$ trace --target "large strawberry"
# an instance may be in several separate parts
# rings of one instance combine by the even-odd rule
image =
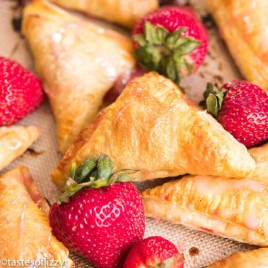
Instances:
[[[0,56],[0,126],[5,125],[10,125],[16,122],[35,110],[36,108],[40,106],[44,99],[44,95],[41,83],[35,75],[23,67],[18,63],[10,60]]]
[[[181,254],[173,243],[159,236],[154,236],[145,239],[135,244],[131,249],[128,254],[124,263],[124,268],[144,268],[149,267],[147,268],[159,267],[180,268],[184,268],[184,259],[182,254]]]
[[[197,70],[203,61],[207,52],[207,41],[208,37],[206,28],[198,18],[191,8],[184,6],[165,6],[148,14],[139,21],[135,26],[132,34],[133,34],[135,53],[136,58],[140,64],[148,70],[155,70],[178,83],[181,77],[183,77]]]
[[[204,95],[206,102],[207,111],[213,115],[220,122],[224,128],[232,134],[238,141],[242,143],[248,148],[252,147],[268,140],[268,96],[266,92],[256,85],[253,84],[246,81],[239,80],[235,80],[225,84],[220,88],[213,88],[212,84],[208,84],[207,90],[205,91]]]
[[[52,205],[49,217],[52,230],[55,236],[69,248],[86,257],[91,262],[98,267],[103,268],[117,268],[121,266],[126,254],[132,245],[143,238],[145,227],[144,207],[139,192],[131,182],[124,182],[128,173],[134,171],[125,170],[112,173],[113,166],[108,156],[104,155],[99,155],[88,159],[76,169],[72,167],[65,191],[60,199],[60,203],[55,203]]]

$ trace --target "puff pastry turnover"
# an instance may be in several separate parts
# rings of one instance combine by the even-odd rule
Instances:
[[[240,0],[208,0],[208,7],[218,26],[220,33],[225,40],[228,47],[240,70],[247,80],[257,84],[268,92],[268,35],[266,30],[268,23],[268,1],[264,0],[254,0],[250,1]]]
[[[40,76],[44,84],[44,88],[49,97],[56,120],[58,142],[60,151],[64,153],[73,140],[80,132],[93,118],[102,104],[102,100],[107,91],[112,87],[116,80],[123,76],[131,71],[135,63],[132,54],[132,45],[130,39],[116,32],[99,26],[91,21],[87,21],[79,19],[56,7],[46,2],[40,1],[35,1],[24,9],[23,25],[23,32],[27,39],[34,56],[36,69]]]
[[[109,155],[115,165],[115,169],[129,169],[140,170],[135,176],[135,180],[142,180],[175,176],[186,173],[197,174],[203,174],[242,177],[254,170],[255,163],[244,146],[239,143],[227,132],[222,128],[220,124],[204,111],[202,111],[186,98],[178,87],[168,79],[154,72],[135,79],[130,82],[116,101],[100,113],[96,118],[79,136],[73,145],[72,144],[52,175],[53,180],[59,187],[63,187],[71,165],[73,161],[78,165],[90,156],[102,153]]]
[[[39,138],[40,134],[38,128],[31,126],[27,127],[19,126],[11,126],[9,127],[0,127],[0,149],[1,147],[0,154],[0,170],[8,165],[14,160],[23,154],[31,145],[35,141]]]
[[[85,0],[81,1],[75,0],[53,0],[51,1],[64,7],[84,12],[88,14],[113,22],[120,24],[127,27],[132,28],[139,19],[149,12],[157,8],[158,6],[158,0],[104,0]]]
[[[205,176],[194,176],[188,175],[179,180],[169,182],[154,188],[145,190],[142,195],[146,213],[147,216],[166,220],[184,225],[192,228],[239,241],[262,246],[268,246],[268,183],[245,179],[232,179],[219,177]]]
[[[0,177],[0,259],[21,260],[29,260],[36,261],[44,259],[48,261],[53,260],[66,261],[64,267],[73,267],[73,263],[68,257],[68,250],[52,235],[47,216],[48,208],[45,201],[41,196],[33,182],[32,178],[27,168],[23,167],[18,167]],[[39,267],[48,267],[42,265]]]
[[[208,268],[259,268],[263,268],[267,267],[268,263],[268,249],[266,248],[260,248],[258,249],[244,252],[236,253],[225,259],[217,262],[207,267]]]

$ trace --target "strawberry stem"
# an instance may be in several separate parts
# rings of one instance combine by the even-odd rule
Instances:
[[[113,167],[114,167],[112,162],[108,156],[104,154],[93,156],[87,159],[77,168],[75,162],[71,166],[69,176],[67,180],[64,192],[58,200],[59,205],[62,202],[68,202],[68,199],[83,188],[98,188],[110,185],[116,182],[123,182],[131,180],[129,175],[136,173],[136,170],[125,169],[112,173]]]
[[[167,29],[160,25],[155,26],[151,23],[147,21],[144,25],[144,33],[132,36],[139,46],[134,52],[136,58],[143,67],[150,71],[154,70],[168,77],[178,84],[182,75],[190,74],[193,70],[193,65],[188,60],[186,56],[192,53],[195,49],[201,45],[201,42],[189,37],[182,37],[181,34],[187,29],[183,27],[173,32],[169,32]]]

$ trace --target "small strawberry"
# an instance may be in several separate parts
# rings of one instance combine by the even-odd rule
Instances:
[[[0,56],[0,126],[6,125],[10,125],[20,120],[39,107],[44,100],[44,94],[41,83],[35,75],[28,70],[23,67],[18,63],[5,58]]]
[[[225,84],[219,89],[214,89],[212,84],[208,84],[207,90],[205,91],[204,95],[206,102],[207,111],[217,119],[227,131],[231,133],[237,140],[248,148],[255,146],[267,140],[268,140],[268,96],[266,92],[256,85],[253,84],[246,81],[239,80],[235,80]]]
[[[168,77],[175,82],[178,83],[182,77],[189,75],[191,73],[196,71],[203,61],[207,52],[207,43],[208,37],[206,28],[198,18],[191,8],[184,6],[165,6],[148,14],[139,21],[135,26],[132,34],[134,41],[135,56],[137,60],[142,66],[150,71],[154,70]]]
[[[124,268],[132,268],[161,267],[180,268],[184,268],[184,261],[183,254],[181,254],[173,243],[159,236],[153,236],[155,237],[150,237],[143,240],[135,244],[134,245],[129,252],[124,263]]]
[[[129,182],[124,182],[130,173],[134,172],[130,170],[124,170],[112,173],[113,165],[107,155],[99,155],[88,159],[76,169],[74,165],[71,169],[70,174],[65,191],[60,199],[60,203],[54,203],[51,208],[49,217],[52,230],[55,236],[67,246],[67,247],[85,257],[96,266],[102,268],[114,268],[121,267],[126,254],[133,244],[141,240],[144,234],[145,224],[144,208],[140,194],[133,184]]]

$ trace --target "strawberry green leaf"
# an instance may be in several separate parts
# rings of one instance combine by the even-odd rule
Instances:
[[[166,75],[172,80],[176,82],[179,82],[179,74],[177,65],[175,61],[174,60],[170,60],[166,65]]]
[[[217,117],[219,112],[222,106],[222,105],[226,91],[225,90],[221,90],[216,87],[215,90],[211,83],[209,83],[208,82],[206,92],[205,90],[204,95],[206,103],[205,102],[206,106],[207,112],[214,116],[216,119]]]
[[[74,163],[72,163],[69,175],[69,177],[73,179],[74,181],[76,170],[76,164]]]
[[[189,61],[188,63],[189,58],[187,58],[195,49],[201,45],[201,42],[189,37],[184,37],[180,35],[187,29],[183,27],[173,32],[170,32],[161,25],[157,25],[155,26],[149,22],[145,22],[143,34],[139,34],[132,36],[138,45],[134,52],[135,57],[142,67],[150,71],[157,71],[161,74],[165,75],[178,84],[180,81],[181,74],[187,74],[193,72],[193,66]]]
[[[111,176],[113,168],[113,164],[109,157],[106,155],[101,155],[98,160],[97,164],[98,176],[101,180],[106,180]]]
[[[106,186],[116,182],[125,182],[130,180],[130,175],[136,173],[136,170],[126,169],[120,170],[116,172],[112,173],[113,167],[114,167],[112,162],[108,156],[104,154],[100,155],[96,155],[92,157],[87,159],[76,169],[75,162],[71,166],[69,176],[66,182],[64,193],[59,197],[58,203],[64,202],[68,202],[69,198],[84,188],[98,188]]]
[[[111,183],[118,181],[123,182],[129,181],[130,177],[129,175],[134,174],[139,171],[135,170],[127,169],[124,169],[113,173],[109,180],[110,180],[110,184]]]
[[[88,176],[93,169],[96,168],[98,157],[99,156],[96,156],[89,158],[82,163],[77,169],[75,173],[75,175],[74,180],[79,183],[84,181]]]
[[[143,34],[137,34],[133,37],[136,42],[141,46],[142,46],[146,45],[146,41]]]
[[[210,93],[207,98],[206,101],[207,109],[208,113],[209,113],[215,117],[217,117],[219,106],[218,107],[217,97],[214,95]]]
[[[195,49],[201,45],[201,42],[193,40],[189,38],[188,39],[188,40],[181,44],[178,48],[178,49],[180,52],[181,56],[182,56],[192,53]]]

